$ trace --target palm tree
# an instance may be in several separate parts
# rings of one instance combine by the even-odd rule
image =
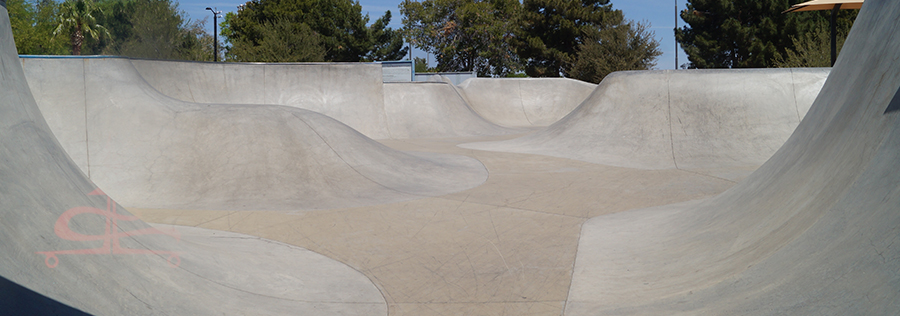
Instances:
[[[86,35],[98,40],[99,32],[109,35],[108,31],[102,26],[96,23],[96,18],[92,15],[100,10],[92,0],[68,0],[61,4],[58,18],[59,24],[53,32],[54,37],[60,34],[70,35],[73,55],[81,55],[81,48]]]

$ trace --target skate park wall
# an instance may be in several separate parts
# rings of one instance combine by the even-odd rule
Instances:
[[[806,116],[783,146],[753,174],[724,193],[704,202],[628,211],[594,218],[584,223],[565,315],[895,315],[900,308],[900,250],[896,246],[900,240],[900,171],[900,114],[886,110],[900,102],[900,11],[900,1],[867,0],[861,10],[831,74]]]
[[[236,314],[383,315],[388,312],[383,296],[369,279],[349,266],[301,248],[245,235],[190,228],[179,234],[154,228],[133,216],[99,190],[71,160],[54,137],[32,95],[16,52],[6,8],[0,8],[0,87],[5,92],[0,95],[0,239],[0,304],[4,315],[130,315],[175,314],[208,315]]]
[[[30,86],[52,129],[81,169],[115,199],[131,207],[251,210],[282,209],[312,209],[366,205],[399,199],[405,200],[466,189],[484,182],[488,174],[480,162],[472,158],[450,155],[404,153],[389,148],[326,116],[311,111],[288,106],[247,104],[198,104],[177,100],[160,94],[143,80],[127,58],[44,58],[21,58]]]
[[[292,63],[274,64],[252,63],[221,63],[165,61],[133,59],[132,63],[143,78],[153,87],[163,94],[179,100],[196,103],[239,104],[276,104],[301,108],[324,114],[344,123],[371,138],[378,139],[391,138],[384,112],[381,65],[361,63]]]
[[[797,125],[812,103],[829,73],[829,68],[796,68],[790,69],[690,70],[632,71],[614,73],[606,77],[584,102],[566,116],[547,128],[528,135],[505,141],[463,144],[464,148],[549,155],[615,166],[648,169],[729,169],[736,166],[752,169],[758,167],[780,147]],[[719,174],[730,179],[736,175]]]
[[[597,85],[577,80],[566,78],[471,78],[460,84],[459,88],[473,109],[486,119],[502,126],[515,127],[549,126],[568,114],[591,94]]]
[[[515,129],[503,128],[484,119],[473,110],[458,92],[452,84],[444,82],[415,82],[411,83],[384,83],[384,104],[392,136],[396,138],[434,138],[460,136],[478,136],[501,135],[515,132]]]

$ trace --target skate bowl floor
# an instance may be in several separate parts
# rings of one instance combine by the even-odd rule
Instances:
[[[460,89],[442,83],[366,85],[366,89],[341,102],[359,107],[324,114],[280,101],[237,96],[238,100],[186,100],[161,93],[152,81],[164,82],[161,71],[144,80],[154,61],[78,58],[60,62],[16,57],[5,12],[0,43],[4,94],[0,104],[0,275],[0,308],[28,313],[153,314],[454,315],[704,315],[847,314],[890,315],[900,309],[900,193],[900,121],[900,24],[900,2],[867,0],[833,70],[676,71],[619,73],[597,86],[589,96],[569,98],[568,115],[515,100],[502,106],[525,114],[498,124],[505,110],[480,118],[491,98],[467,104],[489,85],[474,81]],[[352,65],[247,65],[263,69],[261,79],[312,70],[320,77]],[[81,86],[79,106],[58,110],[71,91],[45,88],[65,84],[50,77],[49,62],[79,74],[60,73]],[[317,107],[337,98],[324,84],[313,87]],[[674,95],[671,85],[690,86],[691,81],[710,88],[691,90],[691,97]],[[118,89],[98,89],[111,80],[128,84]],[[540,82],[509,83],[496,86],[537,87]],[[290,92],[266,87],[267,96],[286,96]],[[630,81],[660,82],[659,86],[635,87]],[[739,84],[741,76],[772,86]],[[221,71],[240,72],[240,64]]]

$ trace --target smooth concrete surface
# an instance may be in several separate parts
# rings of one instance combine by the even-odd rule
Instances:
[[[515,133],[516,129],[503,128],[487,121],[476,113],[451,87],[414,83],[383,83],[380,64],[344,63],[260,64],[248,63],[214,63],[144,60],[135,59],[131,61],[140,76],[161,93],[179,100],[198,103],[239,104],[243,103],[284,105],[314,111],[333,118],[374,139],[393,139],[490,135],[503,135]],[[557,106],[568,112],[573,106],[558,102]]]
[[[192,228],[180,228],[176,231],[148,226],[102,194],[68,157],[51,132],[32,96],[16,52],[6,9],[0,8],[0,90],[0,169],[0,272],[3,279],[0,306],[13,307],[1,313],[13,315],[32,315],[45,312],[54,313],[105,315],[128,315],[173,314],[190,315],[258,314],[347,315],[384,315],[387,311],[384,299],[377,287],[364,275],[342,263],[310,251],[257,237]],[[60,303],[51,310],[14,301],[24,297],[32,297],[36,293]],[[11,288],[6,281],[19,285]]]
[[[84,127],[107,111],[138,126],[142,114],[166,111],[131,104],[152,96],[168,108],[197,109],[169,117],[148,115],[144,123],[163,131],[183,131],[184,135],[203,135],[203,129],[186,129],[202,119],[234,123],[236,128],[208,129],[230,141],[214,142],[228,158],[231,143],[250,146],[242,137],[267,140],[253,149],[290,151],[306,141],[274,142],[282,137],[323,138],[353,168],[403,169],[402,161],[378,157],[405,154],[444,166],[476,161],[487,176],[480,184],[452,192],[350,206],[303,209],[300,200],[269,198],[258,191],[248,196],[256,201],[239,209],[123,206],[144,221],[167,225],[147,232],[165,232],[187,226],[205,229],[201,234],[184,228],[179,239],[165,235],[120,236],[103,230],[107,218],[119,220],[115,233],[149,227],[133,218],[108,214],[103,196],[85,195],[95,188],[60,149],[27,93],[11,52],[2,57],[4,87],[18,94],[3,95],[0,110],[0,226],[1,242],[0,275],[39,294],[92,314],[290,314],[407,315],[592,315],[895,314],[898,309],[897,238],[899,200],[897,112],[884,113],[890,101],[900,105],[898,3],[870,0],[862,10],[843,54],[817,101],[812,102],[822,70],[736,71],[770,84],[743,85],[744,90],[712,85],[711,81],[727,82],[729,71],[693,72],[646,73],[647,78],[674,85],[672,78],[724,91],[703,98],[690,110],[667,110],[670,103],[656,104],[660,89],[641,84],[599,85],[591,98],[607,95],[607,124],[643,132],[648,143],[658,125],[682,124],[679,137],[669,128],[669,149],[660,151],[676,168],[631,168],[554,156],[552,151],[529,153],[475,150],[458,145],[475,142],[500,144],[523,135],[385,139],[376,144],[321,115],[277,106],[189,104],[161,96],[141,80],[109,90],[85,90],[85,99],[108,109],[94,113],[90,104],[83,109]],[[749,127],[765,123],[758,114],[782,125],[792,113],[772,105],[768,114],[744,104],[757,99],[786,98],[785,90],[811,101],[790,107],[796,120],[809,111],[791,138],[755,173],[735,184],[756,165],[740,166],[730,155],[708,156],[724,146],[704,138],[745,118]],[[262,246],[193,250],[205,244],[239,242],[221,238],[226,230],[305,257],[305,261]],[[252,258],[251,247],[298,264],[284,270],[247,259],[252,268],[230,262],[231,257]],[[116,58],[101,72],[85,58],[82,78],[123,76],[132,63]],[[125,147],[120,154],[144,160],[144,169],[166,161],[154,158],[156,143],[148,142],[144,148]],[[108,254],[59,254],[56,268],[47,268],[44,252],[82,247],[110,249]],[[376,177],[411,193],[431,171],[416,172],[411,176]],[[95,151],[111,150],[112,141],[96,142],[92,127],[86,127],[84,159],[93,165]],[[305,310],[326,300],[331,288],[357,302],[331,301],[330,309]],[[325,177],[325,185],[358,187],[359,177]],[[176,251],[188,276],[168,271],[170,254],[159,251]],[[160,148],[189,159],[202,151],[186,145]],[[87,242],[63,240],[58,237],[76,238],[65,227],[79,233],[110,236]],[[584,105],[546,130],[554,130],[574,116],[590,116]],[[124,254],[121,246],[158,251],[157,256]],[[315,134],[279,118],[278,112],[304,121]],[[82,215],[55,229],[61,217],[89,210],[100,216]],[[209,171],[210,183],[233,184],[220,180],[228,169]],[[67,115],[48,112],[67,111],[62,105],[40,110],[65,122]],[[665,109],[666,121],[636,119],[660,114],[646,109]],[[253,162],[282,169],[287,158]],[[760,140],[736,137],[750,148],[769,141],[762,135]],[[627,72],[614,76],[626,82],[639,76]],[[259,181],[247,183],[275,189],[278,183]],[[325,174],[335,170],[319,164],[309,167]],[[183,195],[206,193],[185,185]],[[379,295],[351,296],[352,288]],[[444,93],[445,89],[430,87],[420,93]],[[433,177],[455,176],[453,167]],[[322,197],[326,203],[355,197]],[[232,108],[241,115],[227,116],[219,112]],[[199,235],[213,236],[205,241],[188,242]],[[655,147],[635,140],[632,148]],[[439,109],[457,101],[426,105]],[[441,128],[459,123],[432,121]],[[289,295],[308,296],[297,300],[279,299]],[[701,147],[674,145],[675,139]],[[269,128],[257,120],[280,122]],[[175,173],[152,173],[153,177],[170,177]],[[587,144],[600,152],[605,143]],[[38,90],[42,101],[54,97]],[[138,172],[123,168],[109,174]],[[201,262],[214,262],[204,273]],[[768,129],[747,127],[747,133]],[[645,103],[627,101],[640,96]],[[644,104],[636,110],[625,105]],[[681,167],[696,160],[691,169]]]
[[[783,144],[802,118],[828,74],[829,69],[754,69],[750,70],[679,70],[618,72],[607,76],[586,100],[566,117],[547,128],[519,138],[500,142],[464,144],[466,148],[547,155],[631,168],[661,169],[676,168],[703,172],[737,181],[763,163]]]
[[[318,112],[342,122],[370,138],[391,138],[383,106],[382,69],[380,64],[338,63],[268,64],[256,63],[216,63],[146,60],[130,60],[141,77],[162,94],[183,101],[198,103],[237,104],[273,104],[290,106]]]
[[[885,113],[890,103],[900,100],[900,1],[865,1],[841,54],[822,91],[798,128],[776,154],[748,178],[721,195],[694,206],[676,205],[624,212],[590,219],[583,227],[565,315],[895,315],[900,309],[900,249],[895,246],[900,239],[900,172],[900,123],[897,112]]]
[[[582,224],[591,217],[628,210],[711,197],[732,186],[732,182],[680,170],[640,170],[606,166],[555,157],[466,150],[455,146],[472,138],[437,141],[433,139],[384,141],[391,147],[403,150],[464,154],[482,160],[491,175],[483,185],[459,193],[381,205],[314,211],[242,211],[238,212],[128,208],[141,218],[151,222],[231,231],[271,239],[312,250],[347,264],[368,276],[383,291],[390,315],[560,315],[564,309]]]
[[[565,78],[472,78],[465,81],[458,86],[476,112],[485,118],[501,126],[516,127],[549,126],[567,115],[589,96],[595,89],[597,85],[577,80]]]
[[[385,147],[339,122],[317,113],[293,107],[269,105],[199,104],[183,102],[162,95],[144,82],[126,58],[22,58],[29,84],[34,88],[42,111],[49,113],[51,127],[88,176],[116,200],[129,206],[229,210],[252,209],[316,209],[376,204],[443,194],[464,190],[483,183],[488,173],[479,161],[467,157],[424,153],[404,153]]]
[[[392,137],[398,139],[423,138],[435,138],[500,135],[516,133],[515,129],[503,128],[486,120],[473,111],[452,84],[441,82],[437,83],[427,82],[414,82],[410,83],[384,83],[384,100],[385,110]]]

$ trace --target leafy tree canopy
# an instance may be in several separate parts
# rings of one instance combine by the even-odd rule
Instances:
[[[68,0],[60,4],[57,19],[58,24],[56,28],[53,32],[53,36],[67,37],[71,39],[72,55],[81,55],[81,49],[86,36],[97,40],[101,34],[109,34],[105,27],[97,23],[96,15],[102,13],[95,3],[90,0]]]
[[[400,4],[404,27],[403,33],[413,45],[436,56],[438,71],[476,71],[481,75],[504,75],[520,69],[518,57],[512,45],[512,41],[517,31],[520,6],[517,0],[426,0],[421,2],[405,0]]]
[[[71,49],[65,41],[53,41],[53,32],[59,23],[57,22],[58,12],[58,4],[50,0],[33,1],[25,0],[7,0],[7,6],[13,35],[19,54],[34,55],[51,55],[68,53]]]
[[[367,27],[368,15],[362,15],[360,3],[346,0],[253,0],[246,3],[238,13],[226,16],[225,24],[227,30],[222,33],[230,43],[241,45],[260,46],[266,37],[266,26],[276,25],[286,23],[293,24],[289,29],[298,30],[311,30],[315,35],[310,35],[320,39],[325,61],[360,61],[378,58],[393,58],[404,55],[407,51],[402,46],[402,40],[399,35],[385,26],[391,21],[389,13],[374,23],[371,28]],[[255,61],[253,57],[232,53],[231,56],[243,61]],[[273,38],[270,34],[268,43],[272,43]]]
[[[205,20],[191,22],[172,0],[102,0],[95,2],[88,0],[70,0],[60,3],[53,0],[12,0],[9,4],[11,24],[20,54],[102,54],[161,59],[212,60],[213,38],[204,31]]]
[[[676,30],[676,38],[688,55],[689,63],[684,66],[691,68],[739,68],[754,67],[759,68],[776,66],[778,60],[784,60],[788,53],[795,48],[795,41],[791,39],[823,27],[822,16],[831,12],[803,12],[783,14],[783,11],[804,0],[688,0],[687,9],[679,14],[688,25]],[[852,24],[850,16],[856,17],[854,12],[841,12],[844,25]]]
[[[649,27],[645,23],[625,22],[603,29],[596,30],[587,36],[588,40],[579,47],[574,64],[568,73],[574,78],[590,82],[598,83],[607,75],[615,71],[649,69],[656,65],[656,58],[663,53],[658,49],[659,43],[647,29]]]
[[[411,44],[436,56],[438,71],[477,71],[480,76],[490,75],[499,77],[521,74],[522,69],[528,76],[545,77],[567,76],[597,83],[611,71],[647,69],[655,65],[655,60],[660,54],[658,42],[644,24],[627,21],[621,11],[613,9],[609,0],[525,0],[521,3],[516,0],[406,0],[400,4],[404,27],[403,33]]]
[[[800,15],[801,19],[806,21],[806,29],[799,34],[790,36],[794,48],[788,48],[783,58],[776,58],[774,62],[776,67],[831,67],[831,52],[830,11],[809,11],[794,13]],[[837,16],[836,23],[836,43],[837,53],[840,53],[841,49],[859,10],[840,10]]]
[[[401,33],[386,26],[391,22],[392,15],[390,11],[386,11],[384,15],[374,22],[369,29],[373,42],[373,46],[369,53],[366,55],[365,60],[374,61],[381,61],[400,60],[404,58],[408,52],[408,48],[405,48],[402,35]]]
[[[517,41],[520,57],[526,60],[526,73],[531,76],[547,77],[569,76],[569,72],[576,62],[578,50],[589,41],[587,37],[592,36],[596,37],[598,32],[608,29],[623,22],[623,12],[613,9],[610,0],[523,0],[522,36]]]
[[[204,31],[205,20],[192,22],[187,18],[185,13],[179,10],[176,3],[169,0],[132,0],[127,2],[118,1],[107,4],[106,22],[116,33],[115,41],[105,46],[104,53],[134,57],[160,59],[212,60],[212,37]]]
[[[233,60],[265,62],[312,62],[324,60],[325,50],[322,44],[322,38],[304,23],[296,24],[284,18],[277,18],[271,22],[265,22],[260,30],[261,39],[255,44],[246,39],[241,38],[233,42],[230,51]]]

